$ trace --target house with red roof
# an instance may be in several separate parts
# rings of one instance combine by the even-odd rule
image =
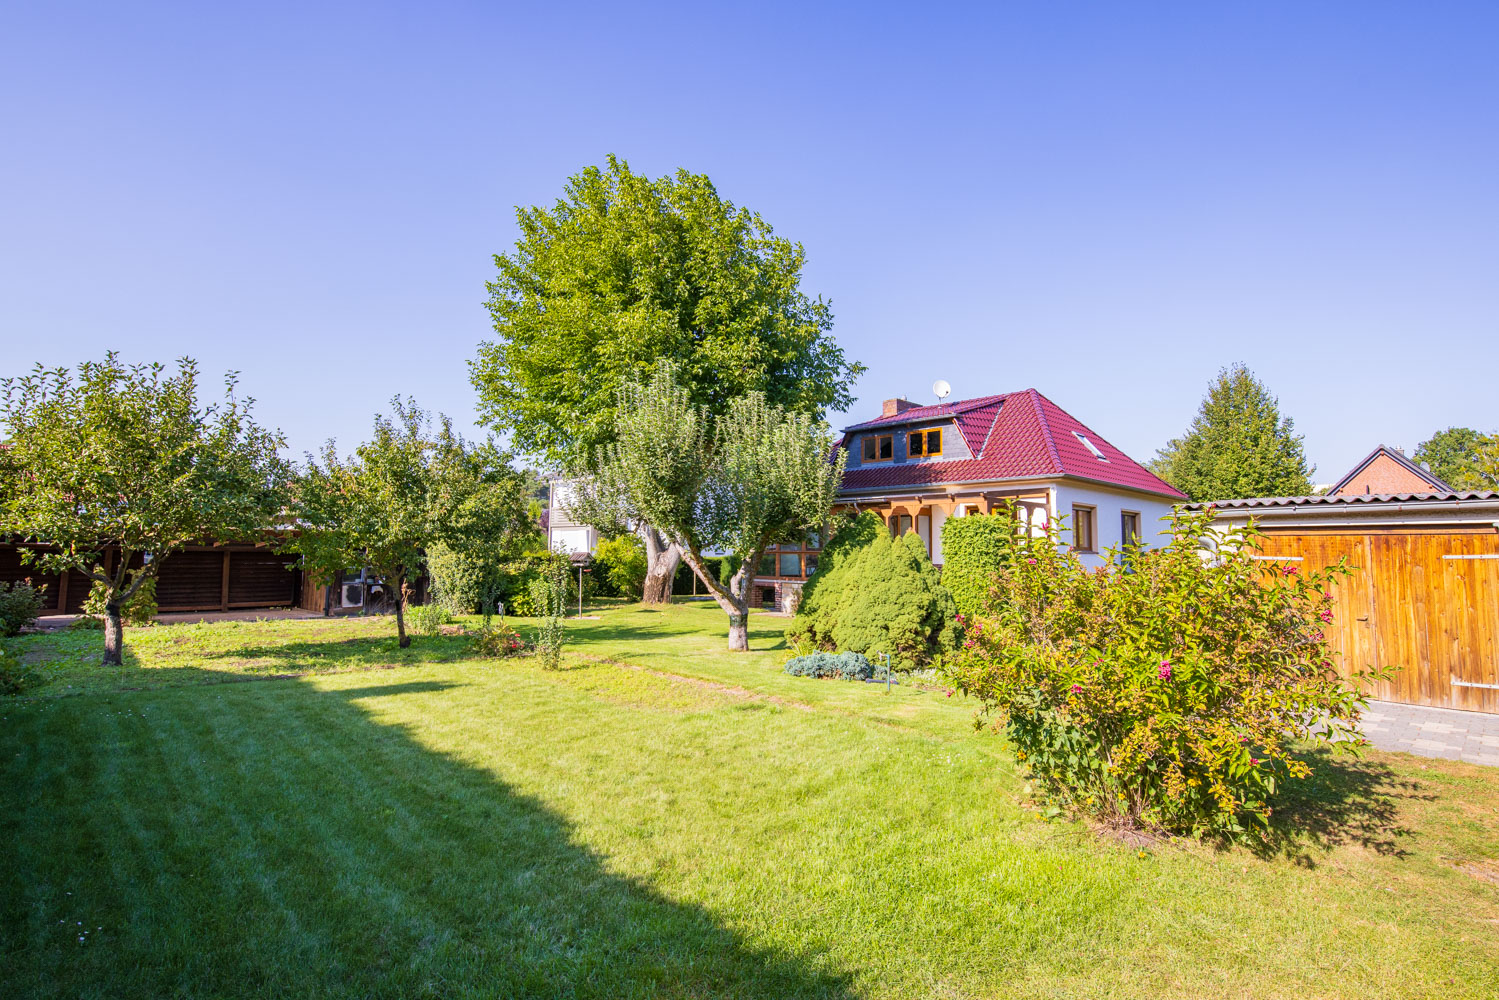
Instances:
[[[848,464],[837,503],[840,511],[873,511],[897,534],[916,532],[936,564],[943,563],[942,532],[948,519],[984,514],[1011,503],[1034,532],[1060,517],[1063,536],[1086,563],[1100,566],[1107,558],[1106,551],[1134,538],[1148,544],[1161,537],[1173,506],[1187,498],[1035,389],[925,406],[903,399],[886,400],[880,416],[843,428],[840,445],[848,451]],[[761,604],[790,607],[804,580],[816,570],[820,539],[815,533],[803,542],[775,547],[763,560],[756,580]]]

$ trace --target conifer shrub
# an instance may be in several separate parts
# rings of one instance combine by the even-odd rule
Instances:
[[[933,663],[955,647],[954,604],[920,538],[911,532],[897,540],[874,514],[867,512],[840,526],[822,553],[818,571],[805,585],[798,611],[788,635],[788,644],[807,638],[820,650],[854,652],[868,655],[888,654],[897,669],[910,669]]]
[[[1043,538],[1006,532],[980,614],[962,617],[965,640],[946,668],[956,687],[980,700],[983,713],[1005,732],[1047,812],[1073,811],[1116,825],[1246,840],[1266,834],[1277,793],[1311,773],[1297,746],[1309,741],[1355,751],[1366,744],[1355,728],[1365,700],[1337,671],[1324,629],[1333,619],[1333,587],[1348,570],[1340,564],[1313,573],[1257,559],[1258,534],[1250,528],[1211,532],[1212,512],[1174,516],[1169,546],[1132,550],[1128,567],[1086,568],[1059,539],[1054,525]],[[1363,669],[1353,675],[1354,686],[1386,672]]]
[[[786,663],[784,671],[790,675],[817,678],[839,678],[849,680],[866,680],[875,677],[875,668],[867,658],[856,652],[832,653],[818,652],[793,658]]]

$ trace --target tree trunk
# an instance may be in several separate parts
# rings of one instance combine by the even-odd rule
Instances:
[[[730,612],[729,618],[728,650],[733,651],[748,651],[748,613],[747,608],[742,608],[734,612]]]
[[[330,617],[331,613],[334,591],[338,584],[336,575],[328,578],[324,587],[325,593],[322,613],[324,617]]]
[[[410,647],[410,638],[405,631],[403,610],[405,605],[407,588],[404,573],[397,577],[397,598],[395,608],[395,612],[398,634],[398,647],[404,649]]]
[[[122,666],[123,628],[120,604],[116,601],[106,602],[105,611],[104,647],[103,666]]]
[[[654,528],[643,526],[641,532],[646,548],[648,565],[642,598],[642,603],[659,605],[670,604],[673,581],[682,559],[682,550],[680,546],[669,542]]]
[[[710,577],[699,557],[690,552],[685,552],[684,558],[706,587],[713,598],[729,617],[728,650],[733,651],[748,651],[748,595],[751,578],[750,567],[753,561],[758,559],[758,551],[744,561],[726,589],[716,578]]]

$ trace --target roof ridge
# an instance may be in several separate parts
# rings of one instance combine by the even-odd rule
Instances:
[[[1057,474],[1061,474],[1064,470],[1049,422],[1046,417],[1044,409],[1041,405],[1042,395],[1033,387],[1023,391],[1029,394],[1037,418],[1041,428],[1042,434]]]

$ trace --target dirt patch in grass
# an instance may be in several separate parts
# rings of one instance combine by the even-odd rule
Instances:
[[[1499,885],[1499,859],[1484,859],[1476,861],[1456,864],[1456,869],[1477,879],[1495,885]]]

